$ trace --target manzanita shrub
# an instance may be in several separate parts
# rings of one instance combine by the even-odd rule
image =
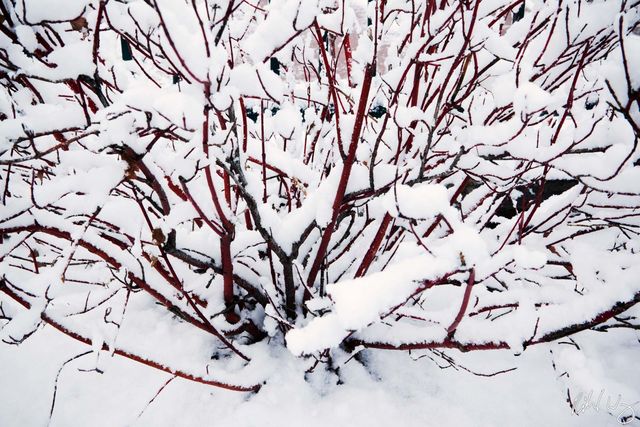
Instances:
[[[259,367],[270,348],[284,347],[304,361],[307,371],[333,368],[368,351],[521,351],[590,329],[637,328],[632,311],[640,299],[640,153],[640,37],[638,1],[615,0],[422,0],[65,0],[1,0],[0,32],[0,335],[4,343],[19,344],[39,329],[52,327],[106,355],[119,355],[183,378],[233,390],[254,391],[270,379]]]

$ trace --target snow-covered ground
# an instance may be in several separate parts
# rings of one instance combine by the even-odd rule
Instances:
[[[345,384],[337,385],[337,377],[323,374],[303,379],[303,365],[284,350],[270,355],[275,371],[269,382],[256,394],[230,392],[176,378],[171,381],[153,398],[172,376],[116,356],[111,358],[101,353],[102,374],[79,371],[96,367],[95,355],[90,354],[67,364],[59,374],[56,404],[49,425],[56,426],[345,426],[617,426],[617,414],[640,413],[639,393],[640,373],[636,365],[640,344],[623,345],[634,341],[629,333],[602,333],[586,332],[576,342],[588,342],[593,358],[583,359],[576,356],[572,346],[560,344],[532,347],[519,356],[503,352],[447,353],[479,375],[517,367],[512,371],[492,377],[483,377],[452,368],[440,369],[428,356],[412,362],[406,353],[373,351],[366,354],[373,368],[366,370],[353,358],[340,369]],[[57,372],[65,361],[88,348],[46,327],[20,346],[0,345],[0,425],[6,427],[47,426]],[[574,362],[569,374],[572,384],[571,393],[578,415],[567,404],[566,376],[561,366],[552,367],[551,350],[556,359]],[[444,361],[433,354],[424,352],[442,365]],[[330,383],[318,383],[320,377],[332,379]]]

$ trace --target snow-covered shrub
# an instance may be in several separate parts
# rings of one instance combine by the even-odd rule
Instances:
[[[640,301],[640,173],[638,147],[640,132],[640,50],[637,3],[625,1],[484,1],[176,0],[50,0],[44,8],[38,0],[3,0],[0,42],[0,252],[0,335],[5,343],[19,344],[44,324],[94,347],[94,352],[120,355],[187,379],[235,390],[255,390],[268,379],[259,362],[269,346],[284,346],[308,362],[308,370],[337,366],[366,349],[407,350],[499,350],[517,352],[588,330],[636,326],[626,312]]]

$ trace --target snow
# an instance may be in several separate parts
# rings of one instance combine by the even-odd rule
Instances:
[[[4,2],[0,47],[0,426],[308,425],[496,426],[501,425],[616,425],[623,411],[640,418],[637,360],[640,287],[639,99],[640,38],[637,5],[622,1],[540,2],[509,3],[502,0],[442,3],[434,10],[424,10],[432,2],[304,0],[214,2],[57,0]]]
[[[311,426],[358,424],[380,426],[401,422],[407,426],[438,426],[444,423],[462,426],[537,425],[541,424],[571,426],[599,425],[618,425],[605,409],[606,399],[610,395],[612,406],[620,393],[622,402],[631,404],[637,414],[637,390],[622,386],[623,376],[639,379],[636,370],[629,369],[628,361],[638,349],[621,347],[615,352],[610,351],[611,342],[601,334],[593,334],[590,341],[597,344],[597,355],[603,356],[598,364],[576,365],[575,358],[580,353],[567,346],[555,347],[557,370],[553,371],[548,350],[532,348],[520,356],[499,355],[495,353],[479,355],[476,361],[465,360],[467,368],[486,374],[520,365],[527,367],[489,378],[476,376],[461,369],[440,369],[426,357],[415,361],[406,354],[371,352],[365,358],[380,368],[367,370],[354,359],[339,365],[344,384],[338,386],[335,374],[324,381],[322,371],[313,372],[305,382],[298,374],[300,362],[284,354],[272,353],[270,362],[274,368],[272,379],[259,394],[247,396],[177,379],[171,381],[150,405],[149,401],[172,376],[116,357],[108,359],[103,373],[78,371],[95,367],[89,355],[64,367],[59,379],[55,409],[50,426],[88,424],[99,426],[130,425],[135,426],[204,425],[215,419],[216,425],[254,426],[257,420],[263,425],[291,426],[301,423]],[[20,346],[0,346],[0,379],[11,386],[0,389],[0,425],[38,426],[47,422],[53,392],[52,381],[62,363],[86,349],[46,327],[40,335]],[[555,378],[570,367],[575,375],[560,377],[571,389],[572,397],[593,390],[595,401],[602,388],[606,391],[600,410],[589,409],[576,416],[564,401],[567,392]],[[49,354],[47,358],[40,357],[43,350]],[[30,395],[29,401],[19,397]],[[496,410],[501,418],[496,421]]]
[[[388,210],[393,214],[415,219],[427,219],[434,218],[439,215],[451,216],[455,215],[449,204],[449,197],[447,191],[444,186],[432,184],[423,184],[409,187],[411,186],[402,185],[395,187],[393,192],[387,195],[385,200],[385,204]]]
[[[516,246],[514,249],[514,260],[520,267],[525,268],[533,269],[542,268],[547,262],[547,257],[544,252],[532,250],[522,246]]]
[[[19,138],[25,136],[25,130],[36,134],[49,132],[61,127],[66,128],[77,128],[85,124],[82,118],[81,110],[78,105],[70,104],[43,104],[26,107],[23,112],[23,116],[19,118],[5,120],[0,123],[0,131],[5,138],[0,146],[0,150],[4,151],[11,143],[9,138]]]
[[[528,82],[520,85],[515,91],[513,98],[513,107],[515,112],[520,116],[530,114],[543,109],[547,107],[553,100],[552,96],[547,92],[534,83]]]
[[[26,17],[28,22],[34,24],[49,21],[68,21],[81,15],[86,9],[91,2],[90,0],[46,0],[46,5],[44,8],[41,0],[25,0],[23,3]]]
[[[383,271],[371,274],[363,278],[344,281],[328,285],[327,291],[334,304],[333,310],[330,314],[313,319],[303,328],[298,328],[289,332],[286,337],[288,348],[295,354],[310,354],[326,348],[336,347],[350,332],[360,330],[378,319],[395,306],[404,302],[418,290],[424,287],[429,280],[436,280],[455,267],[455,257],[439,259],[428,255],[423,255],[410,258],[389,267]]]
[[[253,60],[254,63],[257,64],[268,58],[270,54],[278,48],[286,43],[289,38],[295,35],[296,30],[303,28],[312,20],[317,7],[314,1],[304,2],[304,7],[301,7],[301,0],[278,0],[269,3],[267,7],[269,11],[266,19],[260,23],[254,31],[246,40],[243,44],[243,48]],[[298,10],[304,10],[304,14],[299,24]]]

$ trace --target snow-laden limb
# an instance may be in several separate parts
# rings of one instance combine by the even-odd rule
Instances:
[[[640,45],[637,5],[622,1],[562,2],[445,1],[407,2],[205,1],[75,0],[62,7],[43,9],[34,1],[0,3],[0,271],[5,300],[19,302],[0,306],[0,337],[13,345],[29,338],[43,320],[80,341],[186,378],[243,391],[268,377],[268,369],[246,381],[195,374],[212,357],[235,373],[259,370],[266,345],[285,346],[314,370],[373,348],[400,350],[436,349],[524,351],[529,346],[571,337],[585,330],[637,329],[640,188],[640,100],[637,73]]]
[[[426,288],[424,283],[445,275],[456,268],[455,259],[441,260],[427,254],[423,254],[406,259],[383,270],[364,277],[332,284],[327,287],[327,292],[333,303],[332,311],[328,314],[311,320],[304,328],[291,330],[286,336],[287,346],[295,354],[309,354],[337,346],[354,331],[362,329],[384,316],[390,310],[403,304],[412,296]]]
[[[260,385],[238,385],[222,380],[212,378],[207,369],[207,375],[201,375],[193,374],[153,360],[130,351],[102,342],[96,342],[95,338],[90,338],[72,330],[60,323],[44,312],[43,307],[35,308],[17,294],[7,287],[6,283],[0,282],[0,292],[2,292],[19,304],[27,309],[26,313],[36,313],[36,322],[30,317],[29,323],[37,323],[42,321],[66,335],[80,342],[93,346],[93,351],[97,353],[101,351],[105,351],[112,355],[115,354],[148,366],[174,375],[181,378],[234,391],[242,391],[246,392],[259,390]],[[6,331],[7,336],[16,330],[14,323],[24,325],[25,321],[16,322],[12,321],[11,331]],[[16,339],[12,335],[11,339]]]

